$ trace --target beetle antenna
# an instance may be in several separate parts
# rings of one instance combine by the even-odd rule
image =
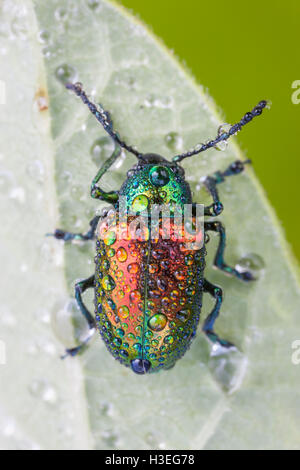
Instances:
[[[74,84],[70,83],[66,83],[66,88],[74,92],[78,96],[80,97],[84,104],[86,104],[91,112],[102,125],[104,129],[112,138],[119,146],[125,149],[135,155],[138,159],[142,158],[142,154],[134,148],[128,145],[123,141],[121,139],[118,133],[114,131],[113,127],[113,123],[111,118],[109,112],[104,110],[101,105],[97,106],[89,100],[85,92],[82,87],[81,83],[78,82]]]
[[[265,107],[266,107],[268,103],[266,100],[262,100],[255,106],[251,112],[247,112],[239,122],[231,126],[227,132],[221,132],[222,126],[219,128],[219,132],[217,137],[213,140],[208,141],[207,143],[203,144],[195,149],[174,157],[171,159],[175,162],[179,162],[186,158],[190,157],[204,151],[208,149],[216,146],[219,142],[226,141],[233,135],[234,135],[242,129],[242,127],[249,123],[253,118],[260,115]]]

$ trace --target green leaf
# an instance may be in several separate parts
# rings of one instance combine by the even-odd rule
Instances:
[[[62,83],[65,79],[78,80],[111,112],[115,125],[122,137],[143,151],[157,152],[169,157],[212,137],[222,121],[213,102],[160,43],[134,18],[118,6],[102,0],[17,1],[3,0],[0,9],[1,60],[1,87],[5,86],[6,102],[0,105],[1,133],[0,153],[1,261],[5,268],[1,292],[0,338],[1,364],[0,417],[0,448],[7,448],[188,449],[299,448],[299,366],[292,363],[292,343],[298,339],[299,277],[278,223],[250,167],[244,175],[227,180],[219,189],[226,210],[222,215],[228,234],[227,261],[233,265],[248,262],[259,272],[259,280],[247,286],[210,268],[218,240],[213,235],[209,247],[206,277],[224,288],[225,298],[221,316],[216,323],[218,333],[236,344],[239,351],[215,356],[200,329],[192,347],[172,370],[153,375],[137,376],[114,361],[98,337],[83,357],[61,361],[59,355],[74,342],[72,320],[76,321],[75,336],[84,335],[84,328],[72,299],[74,279],[88,277],[93,271],[93,245],[66,245],[43,235],[57,227],[78,231],[87,229],[89,220],[99,207],[89,196],[90,183],[99,165],[109,154],[111,146],[102,129],[78,99],[66,91]],[[186,174],[198,203],[210,200],[199,188],[200,178],[242,156],[232,140],[224,152],[213,150],[185,161]],[[135,158],[127,154],[106,178],[106,189],[118,188]],[[206,299],[202,313],[202,321],[212,307],[212,299]],[[250,125],[258,126],[269,117],[266,113]]]

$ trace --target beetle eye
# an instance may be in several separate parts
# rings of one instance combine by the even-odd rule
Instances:
[[[150,173],[150,180],[153,185],[159,187],[166,186],[164,185],[168,184],[170,178],[169,175],[168,171],[165,167],[161,166],[155,166],[151,168]]]

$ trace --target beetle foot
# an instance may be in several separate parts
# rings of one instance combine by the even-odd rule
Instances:
[[[238,351],[237,347],[233,344],[229,342],[223,340],[220,342],[214,343],[212,347],[210,355],[211,357],[215,357],[230,353],[234,351]],[[223,344],[226,343],[228,344]]]
[[[250,271],[246,271],[242,272],[237,271],[240,279],[246,282],[251,281],[256,281],[257,279]]]
[[[74,357],[81,352],[82,352],[83,346],[80,346],[76,347],[68,349],[65,350],[65,354],[61,356],[62,361],[63,360],[70,356],[73,357]]]
[[[211,356],[217,356],[231,351],[235,351],[237,350],[236,346],[232,343],[219,337],[213,330],[207,330],[203,329],[207,337],[213,344],[211,352]]]

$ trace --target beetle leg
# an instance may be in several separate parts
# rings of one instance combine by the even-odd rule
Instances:
[[[218,171],[212,175],[208,176],[203,179],[203,183],[206,188],[211,195],[213,199],[213,204],[204,208],[204,215],[213,216],[218,216],[223,210],[223,205],[220,200],[217,188],[217,185],[225,181],[226,177],[237,174],[241,173],[244,169],[246,164],[252,163],[250,160],[243,161],[237,160],[228,166],[228,168],[223,172]]]
[[[118,191],[111,191],[107,192],[101,189],[97,184],[101,178],[108,170],[118,158],[121,152],[121,148],[117,145],[116,145],[115,149],[111,156],[103,163],[92,182],[91,187],[91,197],[97,199],[105,201],[109,203],[116,203],[118,200]]]
[[[60,239],[66,241],[77,240],[84,241],[93,240],[98,223],[98,222],[101,216],[95,216],[90,222],[90,227],[89,231],[84,234],[78,233],[74,233],[58,229],[57,228],[53,234],[46,234],[49,236],[53,236],[57,239]]]
[[[255,280],[254,276],[252,275],[250,271],[240,272],[226,264],[224,260],[224,254],[226,243],[226,234],[225,229],[223,225],[220,221],[214,221],[210,222],[204,222],[204,231],[213,231],[218,233],[220,237],[219,243],[216,255],[214,261],[214,266],[228,274],[232,275],[244,281],[248,281]]]
[[[89,333],[86,339],[78,346],[70,349],[66,349],[66,354],[62,358],[69,356],[75,356],[85,348],[87,344],[96,332],[96,328],[95,321],[93,317],[84,304],[82,298],[82,294],[88,289],[94,287],[94,281],[95,277],[93,274],[92,276],[75,284],[75,297],[78,305],[82,314],[87,321],[89,328]]]
[[[227,348],[234,347],[234,345],[226,340],[220,338],[214,331],[214,325],[215,321],[219,315],[222,302],[222,289],[215,285],[204,279],[203,290],[208,293],[216,300],[214,308],[205,320],[204,324],[202,329],[210,340],[214,343],[218,343],[222,346]]]

